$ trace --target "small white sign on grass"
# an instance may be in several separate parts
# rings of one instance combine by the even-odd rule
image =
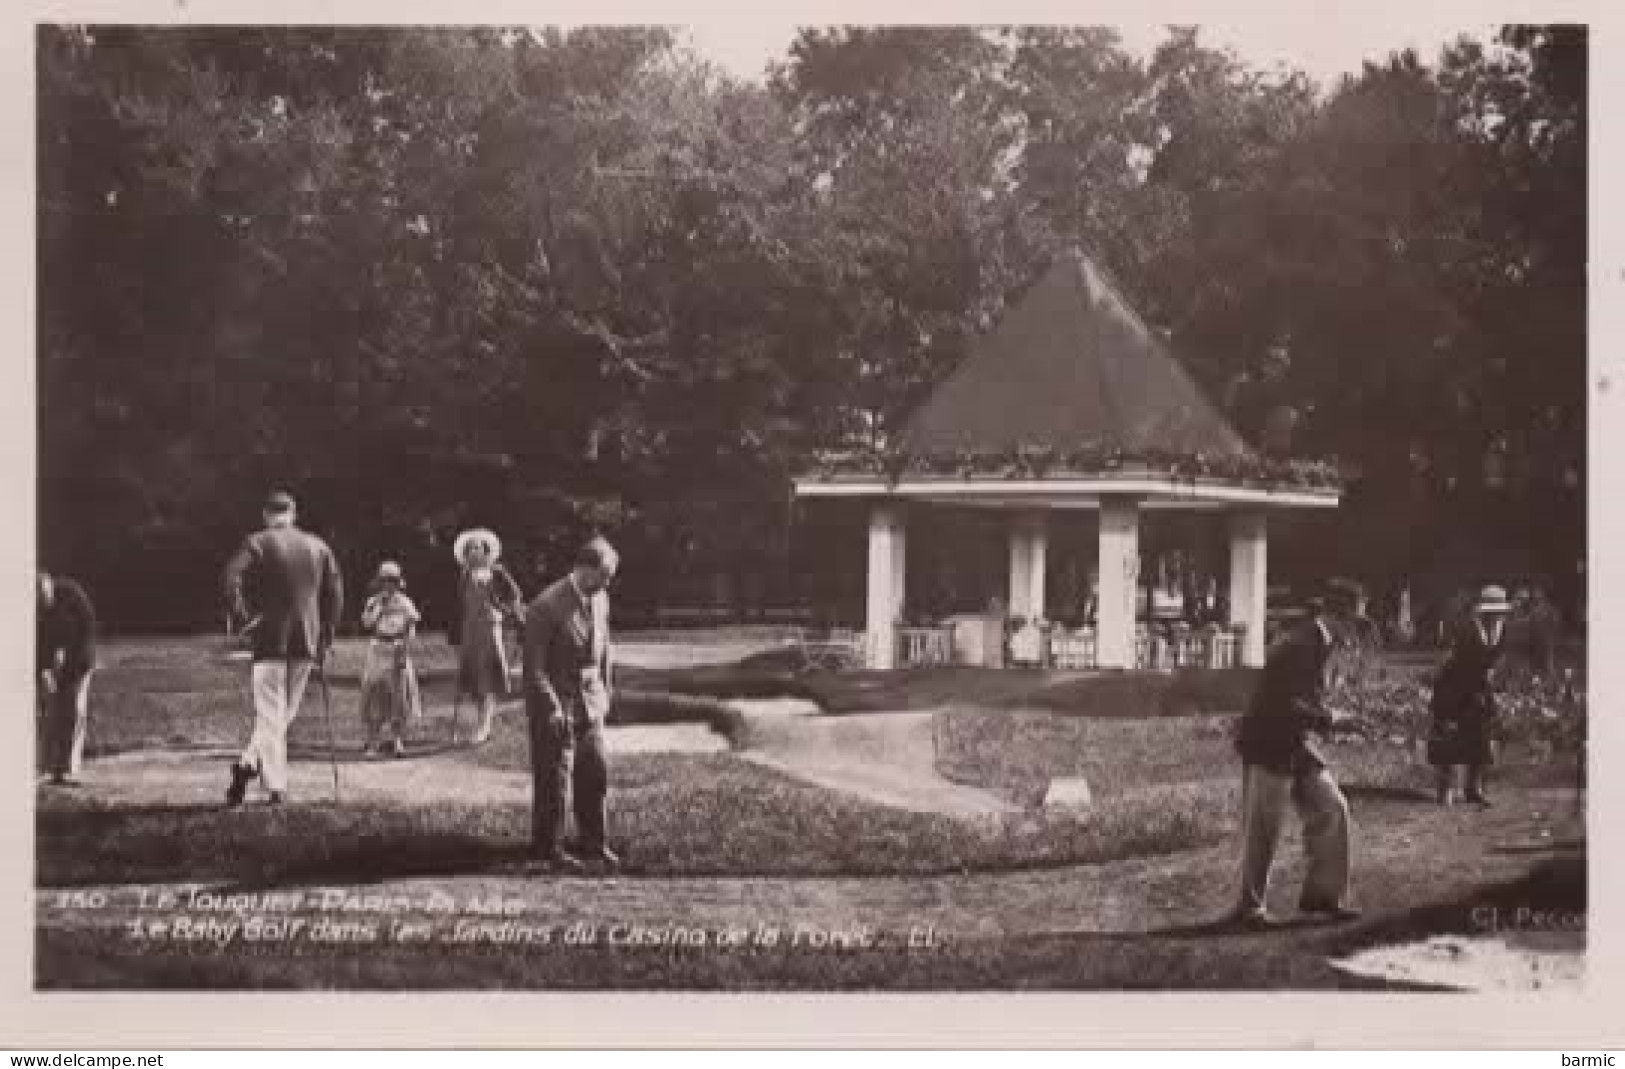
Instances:
[[[1087,781],[1082,776],[1051,779],[1044,795],[1044,806],[1051,807],[1083,808],[1092,804],[1092,795]]]

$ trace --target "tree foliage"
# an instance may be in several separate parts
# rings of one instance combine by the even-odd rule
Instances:
[[[1291,71],[1259,71],[1181,28],[1143,60],[1103,28],[850,28],[803,31],[765,86],[727,79],[656,29],[42,27],[38,30],[40,534],[44,559],[89,581],[116,626],[191,627],[213,619],[217,565],[272,484],[291,487],[358,577],[384,554],[401,557],[437,599],[449,534],[476,521],[502,529],[530,587],[591,527],[626,543],[628,603],[707,599],[719,583],[735,603],[807,597],[819,582],[806,549],[827,524],[789,508],[788,478],[828,448],[876,448],[1060,248],[1080,243],[1104,261],[1243,431],[1268,454],[1336,455],[1361,475],[1334,533],[1314,536],[1337,568],[1389,587],[1428,572],[1470,582],[1472,569],[1570,579],[1583,549],[1587,43],[1583,27],[1508,27],[1495,42],[1455,41],[1431,63],[1404,52],[1327,88]],[[1488,555],[1463,564],[1464,539]]]

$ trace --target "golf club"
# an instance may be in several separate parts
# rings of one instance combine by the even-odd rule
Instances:
[[[322,694],[324,713],[329,741],[329,759],[333,780],[335,805],[341,801],[336,742],[332,716],[330,689],[325,670],[327,651],[323,650],[317,657],[315,671]]]
[[[409,722],[410,705],[408,691],[408,647],[406,638],[402,638],[395,656],[395,683],[393,697],[394,708],[393,713],[395,727],[395,757],[403,756],[404,740]]]

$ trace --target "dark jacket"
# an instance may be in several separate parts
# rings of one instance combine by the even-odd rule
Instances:
[[[569,575],[546,588],[527,608],[522,639],[524,690],[528,713],[551,717],[563,712],[578,720],[600,721],[607,714],[612,684],[612,665],[607,594],[601,591],[585,601]]]
[[[57,670],[57,657],[62,656],[59,683],[73,683],[95,668],[97,622],[91,602],[82,587],[74,580],[52,576],[53,597],[49,606],[41,603],[37,606],[36,646],[38,671]]]
[[[1490,675],[1506,647],[1508,629],[1505,625],[1494,643],[1487,643],[1474,620],[1468,620],[1457,630],[1451,652],[1435,679],[1430,706],[1434,718],[1429,741],[1429,761],[1438,766],[1491,763],[1493,754],[1491,743],[1498,709]]]
[[[1238,732],[1237,749],[1245,763],[1258,765],[1281,774],[1300,774],[1326,768],[1325,760],[1310,738],[1311,732],[1324,730],[1331,721],[1323,706],[1325,667],[1333,647],[1312,619],[1299,626],[1270,652]]]
[[[291,526],[264,529],[248,537],[227,565],[225,577],[227,605],[240,619],[256,615],[262,617],[252,633],[252,654],[255,661],[311,659],[330,645],[343,610],[343,586],[334,553],[321,538]]]
[[[1447,719],[1468,719],[1487,716],[1493,712],[1494,702],[1491,674],[1506,647],[1507,629],[1504,624],[1498,639],[1492,644],[1486,642],[1475,621],[1469,620],[1457,629],[1450,654],[1435,679],[1431,705],[1434,714]]]

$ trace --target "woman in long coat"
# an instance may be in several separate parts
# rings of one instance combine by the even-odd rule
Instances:
[[[1497,711],[1491,675],[1505,647],[1507,617],[1511,609],[1503,588],[1492,586],[1483,588],[1467,621],[1458,629],[1451,652],[1435,680],[1431,704],[1433,721],[1428,743],[1428,760],[1438,771],[1438,802],[1449,806],[1456,800],[1458,782],[1465,771],[1467,801],[1487,806],[1489,802],[1484,790],[1484,772],[1493,761],[1493,736]]]
[[[523,608],[521,589],[499,559],[502,547],[495,533],[479,528],[459,535],[454,545],[454,555],[462,566],[458,588],[459,596],[452,643],[459,648],[458,697],[471,696],[480,710],[480,720],[471,740],[474,745],[481,745],[489,738],[498,699],[511,694],[510,669],[504,638],[504,623],[521,619]]]

